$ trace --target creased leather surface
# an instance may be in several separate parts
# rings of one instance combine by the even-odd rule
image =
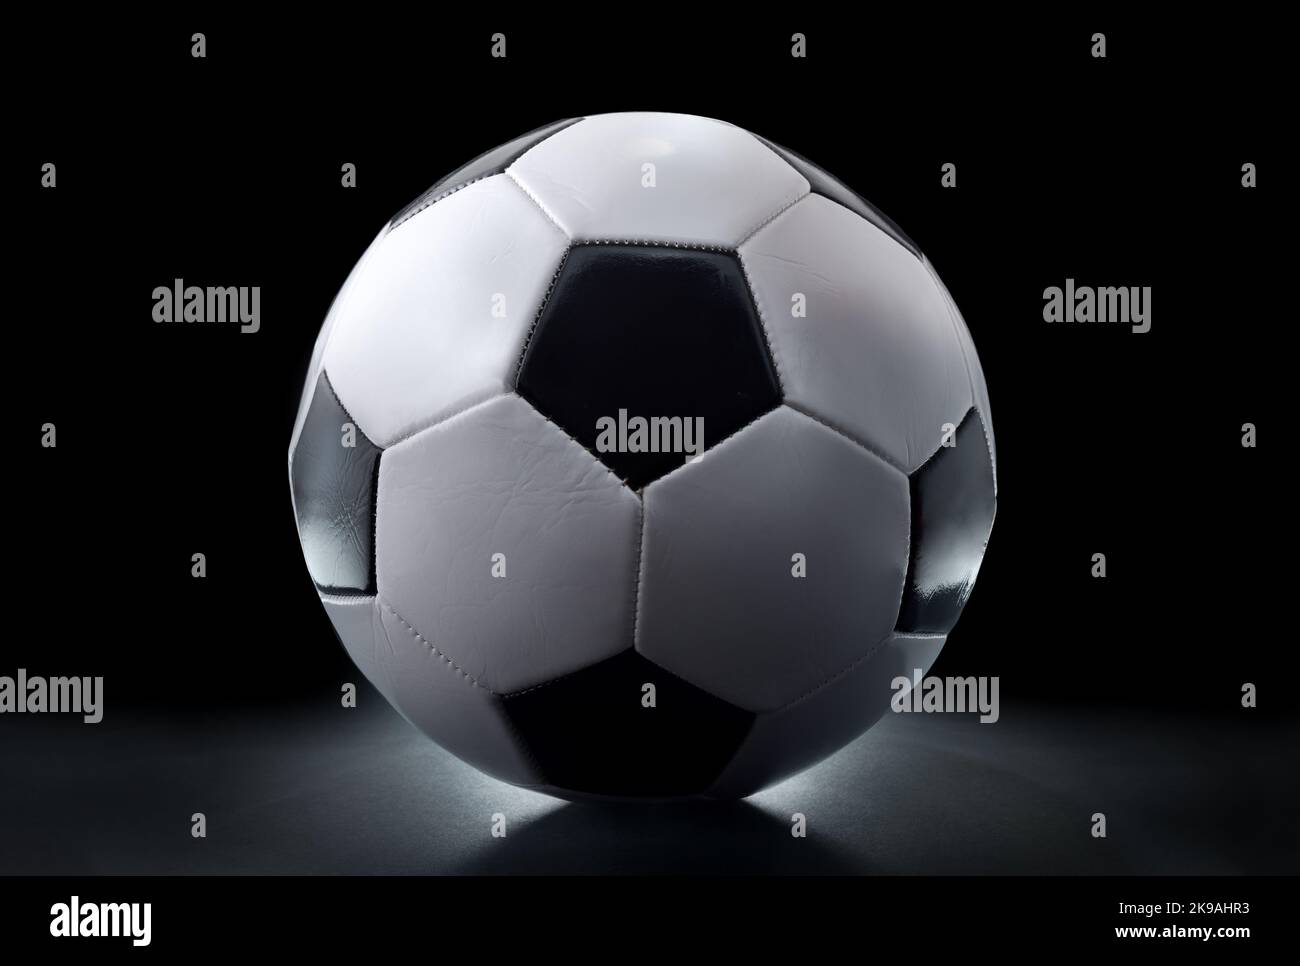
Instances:
[[[374,476],[380,452],[359,429],[349,434],[345,426],[355,425],[334,394],[326,374],[320,374],[291,460],[290,473],[299,534],[308,569],[318,588],[331,594],[374,593],[373,556]],[[350,438],[352,446],[343,445]]]
[[[638,498],[589,453],[515,395],[486,402],[385,451],[379,482],[378,579],[380,595],[476,684],[497,692],[519,691],[611,656],[630,645],[640,509]],[[493,556],[504,553],[505,578],[493,577]]]

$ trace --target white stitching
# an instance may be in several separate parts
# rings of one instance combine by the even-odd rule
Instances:
[[[907,511],[905,515],[907,534],[904,572],[900,584],[899,598],[896,606],[893,624],[896,632],[902,615],[902,605],[907,597],[909,582],[913,574],[913,562],[912,558],[913,540],[912,526],[913,506],[913,497],[910,476],[905,481],[904,489],[907,499]]]
[[[418,207],[408,212],[401,220],[389,225],[388,231],[398,227],[433,205],[468,186],[498,175],[508,173],[510,168],[554,136],[581,122],[585,117],[575,119],[558,130],[540,139],[501,170],[493,170],[455,185],[441,192],[437,195],[423,200]]]
[[[547,423],[556,429],[568,442],[582,450],[584,454],[592,458],[593,462],[603,468],[606,474],[611,477],[622,487],[637,495],[630,485],[618,475],[594,453],[562,427],[521,395],[516,392],[508,395],[518,399],[527,407],[529,411],[539,416]]]
[[[658,247],[688,250],[695,250],[729,254],[736,252],[734,247],[687,241],[641,239],[619,238],[605,238],[575,238],[573,244],[587,246],[616,245]]]
[[[479,683],[476,679],[461,668],[434,645],[426,639],[411,625],[381,596],[377,596],[376,600],[387,610],[420,642],[429,648],[431,652],[442,660],[460,674],[475,687],[494,695],[497,694],[493,690]]]
[[[777,379],[777,387],[780,395],[784,400],[785,394],[785,383],[780,360],[766,323],[764,309],[757,290],[752,281],[746,261],[743,255],[737,250],[736,256],[741,268],[743,277],[752,300],[769,357],[771,358]]]
[[[375,599],[375,595],[362,594],[352,595],[336,594],[321,590],[317,588],[318,595],[322,602],[338,605],[347,605],[361,603],[372,603]]]
[[[546,217],[555,228],[567,239],[571,239],[570,235],[554,214],[513,172],[513,164],[504,172],[509,178],[535,205]]]
[[[543,312],[549,302],[557,281],[566,264],[568,256],[572,246],[567,246],[562,253],[528,329],[523,338],[515,369],[513,389],[517,391],[526,355]]]
[[[530,154],[555,137],[578,126],[587,119],[586,115],[568,119],[569,123],[540,139],[512,161],[505,169],[506,173],[511,168],[523,161]],[[548,127],[553,125],[543,125]],[[554,122],[558,124],[562,122]]]
[[[996,506],[997,488],[997,483],[996,464],[993,453],[991,441],[983,418],[977,405],[973,405],[972,410],[980,424],[983,435],[990,460],[990,466],[995,502]]]
[[[756,712],[761,715],[774,714],[785,710],[805,700],[846,675],[859,665],[875,656],[885,645],[895,638],[946,639],[947,635],[929,634],[911,634],[891,631],[862,655],[840,670],[834,673],[796,698],[774,709]]]
[[[439,427],[450,421],[481,407],[510,395],[507,390],[470,403],[439,417],[433,422],[410,431],[389,443],[383,448],[385,452],[428,431]]]
[[[480,181],[496,176],[497,171],[479,176],[456,185],[423,202],[419,207],[411,211],[400,220],[390,226],[390,231],[405,223],[436,203],[465,188]]]
[[[997,482],[995,465],[993,461],[992,449],[987,432],[984,428],[984,421],[977,407],[972,406],[972,410],[980,424],[985,436],[986,446],[989,452],[991,479],[993,487],[993,515],[990,521],[989,528],[984,538],[981,557],[981,565],[983,560],[983,555],[986,554],[991,537],[993,526],[996,520],[997,510]],[[967,593],[973,591],[973,587]]]
[[[645,524],[647,509],[644,499],[640,501],[640,513],[637,542],[635,576],[632,621],[632,650],[637,651],[637,638],[640,614],[641,592],[643,581]]]
[[[806,409],[802,405],[791,401],[787,399],[783,404],[788,408],[810,419],[856,446],[910,479],[910,474],[904,467],[882,451],[878,451],[863,441],[858,439],[842,428],[831,423],[814,413]]]
[[[812,194],[811,190],[799,192],[800,193],[784,204],[745,235],[737,246],[738,249],[745,244],[764,228],[770,224],[796,204]]]

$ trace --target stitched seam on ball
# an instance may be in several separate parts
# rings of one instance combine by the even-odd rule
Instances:
[[[345,416],[347,421],[353,424],[357,431],[366,442],[377,449],[383,449],[371,439],[357,423],[357,421],[346,405],[342,401],[322,363],[318,378],[322,378],[329,392],[335,403]]]
[[[630,482],[621,478],[595,453],[542,412],[527,399],[514,393],[531,409],[553,426],[573,443],[595,459],[619,484],[629,490],[639,501],[644,502],[644,492],[651,486],[683,470],[707,454],[714,451],[733,437],[780,409],[783,404],[779,403],[738,427],[706,448],[702,454],[685,461],[682,465],[671,469],[647,483],[639,490],[634,488]]]
[[[899,597],[896,605],[894,625],[896,629],[900,617],[902,604],[906,596],[908,581],[912,571],[911,557],[912,543],[912,506],[911,475],[884,455],[874,450],[833,425],[787,401],[787,407],[820,425],[855,446],[865,451],[900,473],[903,477],[903,484],[907,499],[907,512],[905,516],[907,535],[906,565],[900,586]]]
[[[372,491],[371,495],[372,505],[369,515],[372,532],[370,544],[371,556],[369,563],[374,577],[374,584],[377,594],[378,582],[378,519],[379,497],[379,476],[383,453],[383,448],[373,441],[357,423],[355,418],[344,404],[334,387],[322,362],[318,378],[323,383],[348,423],[352,424],[358,434],[378,452],[371,476]],[[369,596],[364,589],[357,596]]]
[[[801,171],[772,143],[751,131],[741,128],[748,134],[760,145],[766,150],[781,161],[784,165],[809,184],[810,194],[812,193],[811,184],[803,175]]]
[[[634,652],[638,650],[638,633],[641,593],[643,581],[645,521],[647,510],[644,498],[640,500],[640,512],[637,539],[634,591],[632,605],[632,648]]]
[[[777,146],[756,134],[746,131],[759,143],[809,184],[809,190],[806,196],[817,196],[844,209],[879,230],[918,259],[924,261],[925,257],[915,242],[908,238],[899,226],[882,211],[847,184],[828,172],[821,172],[832,180],[838,183],[851,198],[855,199],[876,215],[884,224],[878,224],[870,218],[865,217],[840,201],[816,190],[811,182],[786,154],[798,154],[788,148]],[[818,171],[818,167],[806,158],[802,158],[803,163]]]
[[[504,700],[509,700],[538,690],[547,687],[560,681],[570,676],[570,674],[566,674],[517,691],[507,692],[500,693],[500,697]]]
[[[569,233],[561,224],[554,214],[513,172],[513,164],[503,172],[533,203],[545,216],[554,227],[565,237],[566,241],[570,239]]]
[[[917,466],[913,473],[918,473],[926,466],[935,459],[943,449],[952,447],[945,447],[941,443],[924,461]],[[962,413],[961,417],[957,421],[954,426],[954,445],[956,429],[960,427],[972,413],[975,413],[978,420],[978,413],[973,405]],[[910,480],[911,474],[908,474]]]
[[[384,452],[381,448],[376,459],[372,475],[372,507],[370,519],[372,529],[371,540],[371,568],[373,572],[375,595],[378,596],[378,544],[380,489],[379,482]]]
[[[594,462],[602,468],[606,474],[614,479],[620,487],[628,489],[635,497],[636,493],[626,481],[621,478],[593,452],[525,398],[517,393],[510,394],[518,399],[526,406],[562,434],[569,442],[583,451],[583,453],[593,458]]]
[[[986,446],[990,461],[991,480],[994,494],[995,502],[997,495],[996,463],[989,434],[982,415],[979,411],[979,406],[973,402],[972,409],[980,425],[981,430]]]
[[[498,699],[495,703],[495,709],[498,715],[504,719],[506,727],[513,739],[516,747],[530,764],[535,775],[540,779],[544,779],[544,772],[540,761],[529,744],[525,740],[508,711],[500,700],[501,696],[477,682],[474,678],[460,668],[423,637],[393,609],[389,603],[377,595],[373,599],[377,601],[398,619],[416,639],[430,648],[431,652],[447,663],[467,680],[473,687],[483,690],[490,696]],[[392,641],[388,639],[389,647],[392,651]],[[384,629],[385,637],[388,638],[387,630]]]
[[[584,115],[574,118],[566,119],[568,123],[555,122],[557,124],[563,123],[563,126],[542,138],[528,148],[506,166],[506,171],[523,161],[527,156],[558,135],[576,126],[588,118]]]
[[[681,466],[675,467],[645,485],[641,491],[636,491],[644,505],[644,491],[660,482],[676,475],[706,455],[714,452],[734,437],[782,408],[782,404],[778,403],[770,409],[766,410],[707,447],[703,453],[684,462]]]
[[[840,427],[827,421],[818,415],[806,409],[800,404],[786,400],[785,406],[815,422],[897,471],[906,478],[910,478],[909,472],[901,465],[882,451],[877,450]]]
[[[543,313],[550,299],[559,277],[565,266],[571,246],[565,248],[560,257],[559,261],[541,300],[531,325],[525,334],[515,369],[514,390],[518,391],[522,370],[528,350]]]
[[[989,530],[983,541],[983,548],[986,552],[990,538],[997,511],[997,491],[996,470],[993,461],[992,449],[987,432],[984,426],[984,421],[977,406],[973,405],[971,411],[979,422],[981,430],[984,434],[986,445],[990,459],[990,468],[994,499],[994,521],[990,522]]]
[[[740,244],[742,245],[755,235],[760,230],[786,210],[804,198],[813,194],[811,182],[779,151],[771,144],[751,131],[742,129],[763,149],[779,160],[786,168],[792,172],[807,186],[807,190],[802,190],[790,201],[781,207],[773,214],[762,222],[744,237]]]
[[[776,375],[778,392],[784,401],[785,395],[785,382],[780,361],[769,332],[761,299],[752,279],[744,255],[737,251],[737,261],[739,262],[746,285],[751,297],[759,323],[760,330]]]
[[[499,697],[504,700],[508,700],[556,685],[618,656],[625,652],[620,653],[603,658],[533,685],[516,691],[499,693]]]
[[[419,207],[411,211],[400,220],[392,224],[389,230],[391,231],[405,223],[436,203],[465,188],[480,181],[496,176],[497,172],[484,174],[455,185],[422,203]]]
[[[405,443],[431,430],[438,428],[451,421],[472,411],[513,394],[507,391],[494,394],[488,397],[468,404],[463,407],[441,416],[431,423],[409,432],[399,437],[386,445],[384,451]]]
[[[759,712],[761,714],[774,714],[785,710],[805,700],[849,673],[859,665],[873,657],[884,646],[893,638],[895,632],[890,632],[874,645],[865,653],[840,670],[836,672],[789,702],[769,711]]]
[[[505,700],[513,699],[557,684],[598,664],[603,663],[607,658],[582,667],[520,690],[500,693],[499,697]]]
[[[486,691],[490,694],[496,693],[486,686],[481,684],[472,676],[460,667],[423,636],[396,611],[382,596],[377,596],[377,600],[387,610],[411,633],[414,638],[429,648],[432,653],[451,667],[475,687]]]
[[[688,466],[700,459],[706,454],[711,453],[745,430],[779,410],[783,404],[780,403],[761,413],[710,445],[699,455],[683,463],[682,467],[677,467],[647,485],[652,485]]]
[[[689,250],[706,251],[715,253],[736,254],[736,247],[695,242],[668,240],[638,239],[623,238],[574,238],[573,245],[590,246],[608,245],[657,247]]]
[[[317,589],[318,596],[323,603],[329,603],[342,606],[365,603],[372,603],[376,598],[375,594],[341,595]]]
[[[760,231],[796,204],[812,194],[811,185],[808,190],[801,190],[790,200],[781,205],[778,209],[743,236],[737,247],[738,248],[744,245]]]
[[[907,534],[904,572],[900,585],[899,597],[896,605],[893,626],[896,633],[902,616],[902,606],[906,598],[908,588],[913,572],[912,546],[913,540],[912,524],[913,514],[913,496],[910,476],[905,481],[904,489],[907,496],[907,512],[905,517],[907,530]]]

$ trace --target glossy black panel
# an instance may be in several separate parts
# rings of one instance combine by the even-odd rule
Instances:
[[[486,152],[445,177],[396,214],[390,222],[394,228],[447,195],[472,182],[502,172],[525,152],[552,135],[577,122],[580,118],[573,118],[560,121],[537,129]]]
[[[592,244],[571,248],[524,353],[518,380],[518,392],[636,489],[682,465],[688,454],[681,452],[631,452],[635,419],[669,418],[702,419],[703,448],[713,445],[776,406],[782,395],[744,275],[734,254],[653,246]],[[621,451],[600,451],[598,421],[607,418],[629,426],[617,442],[630,444]]]
[[[614,657],[550,683],[503,698],[506,713],[539,764],[544,781],[559,790],[581,796],[674,798],[700,794],[715,780],[748,731],[754,716],[686,683],[630,649]],[[643,686],[648,683],[655,686],[655,707],[643,707]]]
[[[291,462],[292,488],[300,538],[309,571],[319,589],[334,594],[375,594],[374,555],[374,525],[378,467],[381,451],[355,426],[322,372],[319,378]]]
[[[889,218],[838,179],[797,153],[765,139],[760,139],[783,158],[809,182],[813,193],[823,196],[855,212],[888,234],[919,258],[921,254],[919,247]]]
[[[954,447],[940,447],[937,453],[911,475],[911,549],[909,567],[898,624],[899,632],[946,633],[955,625],[975,581],[993,523],[995,511],[994,479],[987,440],[975,409],[971,410],[956,430]]]

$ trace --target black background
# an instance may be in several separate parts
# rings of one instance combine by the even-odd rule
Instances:
[[[887,19],[864,7],[848,19],[618,7],[539,25],[509,17],[310,17],[293,24],[212,16],[15,24],[7,40],[14,101],[4,165],[10,192],[9,357],[11,578],[0,674],[105,675],[106,721],[137,711],[157,743],[159,781],[193,734],[213,742],[264,715],[292,757],[299,726],[327,747],[340,726],[288,725],[291,714],[337,712],[340,683],[357,679],[320,606],[300,554],[289,496],[286,451],[311,346],[337,288],[387,218],[448,172],[490,147],[558,118],[623,110],[679,111],[723,118],[796,150],[841,178],[893,218],[934,262],[970,326],[989,385],[1000,476],[998,517],[976,590],[933,673],[1000,675],[1004,717],[1051,708],[1056,724],[1115,722],[1106,753],[1128,741],[1124,729],[1159,714],[1164,736],[1108,775],[1119,785],[1165,755],[1195,774],[1197,748],[1216,742],[1211,768],[1240,761],[1251,788],[1207,779],[1216,807],[1177,826],[1188,841],[1250,839],[1238,870],[1282,867],[1272,828],[1246,833],[1255,805],[1270,801],[1275,824],[1297,779],[1283,730],[1295,711],[1289,598],[1292,484],[1283,469],[1291,414],[1280,403],[1294,376],[1286,135],[1294,110],[1282,99],[1285,34],[1261,19],[1147,24],[1119,15]],[[179,277],[194,285],[261,285],[262,330],[153,323],[151,290]],[[1043,323],[1042,290],[1070,276],[1081,284],[1152,286],[1153,329]],[[0,722],[10,774],[62,755],[126,757],[125,745],[59,721],[34,740]],[[566,811],[538,842],[582,840],[591,813]],[[247,774],[227,758],[234,795],[284,768],[259,761]],[[309,869],[317,842],[257,868]],[[85,820],[66,800],[43,832],[59,835]],[[615,819],[586,847],[617,849],[628,828]],[[64,793],[94,801],[96,781],[64,774]],[[1116,845],[1120,871],[1149,871],[1128,845]],[[113,799],[129,822],[145,794],[124,790]],[[792,31],[808,34],[809,58],[788,56]],[[495,30],[508,33],[509,58],[488,56]],[[1239,708],[1245,681],[1259,686],[1259,709]],[[39,188],[43,162],[58,164],[58,188]],[[1108,58],[1089,56],[1093,31],[1107,32]],[[1241,188],[1241,164],[1258,165],[1260,188]],[[1239,445],[1244,421],[1259,426],[1259,449]],[[39,447],[42,423],[58,424],[58,448]],[[957,164],[958,188],[940,188],[940,164]],[[207,59],[189,56],[193,31],[207,33]],[[342,163],[357,164],[358,188],[340,187]],[[207,554],[208,578],[190,577],[192,553]],[[43,870],[46,856],[34,847],[16,867]],[[1157,821],[1176,815],[1179,792],[1171,786]],[[1095,552],[1107,554],[1109,577],[1089,576]],[[22,816],[43,807],[38,778]],[[168,822],[193,806],[167,800]],[[677,840],[690,815],[655,842]]]
[[[9,331],[14,432],[14,607],[26,629],[6,636],[0,669],[22,664],[33,674],[106,674],[109,701],[186,709],[243,702],[332,702],[349,666],[315,597],[296,542],[285,457],[301,382],[317,328],[351,266],[390,215],[442,175],[487,148],[556,118],[635,108],[721,117],[796,149],[839,176],[897,221],[935,263],[970,326],[989,382],[999,461],[999,514],[979,584],[936,672],[1000,674],[1004,700],[1082,701],[1234,710],[1244,680],[1258,684],[1265,714],[1287,703],[1289,492],[1276,463],[1288,430],[1277,396],[1292,378],[1280,192],[1287,176],[1277,142],[1284,120],[1269,33],[1196,23],[1156,27],[1098,15],[1057,21],[800,22],[811,56],[791,59],[787,24],[660,17],[620,25],[612,10],[605,21],[545,26],[466,20],[276,24],[201,16],[65,32],[49,22],[10,37],[29,69],[7,158],[16,195]],[[197,285],[261,285],[263,331],[153,323],[151,290],[178,277]],[[1041,292],[1070,276],[1082,284],[1152,286],[1153,330],[1141,336],[1119,326],[1044,324]],[[487,56],[494,30],[508,32],[509,58]],[[1108,31],[1108,58],[1090,57],[1092,30]],[[57,423],[58,449],[39,448],[39,426]],[[58,164],[58,188],[39,188],[40,164]],[[190,57],[190,33],[206,30],[208,58]],[[1259,166],[1260,188],[1240,187],[1242,162]],[[940,188],[939,165],[957,163],[958,188]],[[1259,426],[1260,448],[1241,448],[1241,424]],[[207,554],[208,579],[190,578],[190,555]],[[341,163],[358,165],[358,188],[340,187]],[[1092,553],[1107,554],[1109,577],[1090,578]]]

